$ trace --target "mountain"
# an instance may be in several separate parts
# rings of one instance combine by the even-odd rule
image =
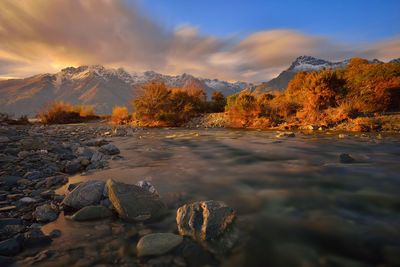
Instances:
[[[390,63],[400,63],[400,58],[396,58],[398,59],[394,59],[390,61],[388,62]]]
[[[289,83],[295,76],[298,72],[303,71],[317,71],[323,68],[329,69],[331,67],[334,69],[344,68],[350,61],[350,58],[339,62],[331,62],[326,60],[320,59],[315,58],[311,56],[300,56],[292,63],[288,69],[282,72],[275,78],[267,82],[263,82],[263,83],[246,88],[243,92],[251,93],[255,95],[259,95],[265,93],[276,91],[282,91],[286,89]],[[369,60],[370,63],[384,63],[377,59]]]
[[[122,106],[129,106],[131,101],[136,95],[140,94],[140,88],[142,85],[152,81],[164,81],[167,86],[178,88],[187,89],[194,86],[202,88],[207,94],[209,98],[214,91],[221,91],[226,97],[240,91],[252,85],[252,84],[240,82],[232,83],[223,81],[198,78],[188,74],[173,76],[163,75],[152,71],[130,74],[121,68],[117,69],[109,69],[99,65],[92,66],[68,67],[55,74],[41,74],[23,79],[15,79],[0,81],[0,112],[6,112],[17,116],[25,114],[31,117],[35,115],[45,103],[55,100],[67,102],[74,104],[93,105],[97,114],[111,114],[113,107],[117,105]]]

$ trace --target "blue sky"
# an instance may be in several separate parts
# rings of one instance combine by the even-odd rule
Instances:
[[[240,0],[219,1],[201,0],[197,1],[183,0],[138,0],[140,7],[161,23],[170,27],[176,26],[187,23],[199,27],[201,33],[224,37],[233,34],[244,36],[259,31],[281,28],[297,30],[309,34],[327,36],[341,41],[354,42],[367,42],[386,38],[400,34],[400,0],[363,0],[356,0],[312,1],[288,0],[284,1]]]

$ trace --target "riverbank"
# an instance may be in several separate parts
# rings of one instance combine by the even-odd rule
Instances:
[[[257,127],[253,126],[247,126],[250,124],[244,120],[242,123],[243,127],[233,127],[235,128],[273,130],[299,130],[322,131],[345,132],[373,132],[396,133],[400,133],[400,114],[396,113],[390,113],[386,114],[362,114],[355,118],[346,120],[335,125],[330,126],[314,124],[307,124],[293,123],[289,124],[284,122],[274,127],[265,127],[261,125]],[[184,125],[185,127],[192,128],[231,128],[231,123],[228,117],[225,113],[210,113],[194,118]]]

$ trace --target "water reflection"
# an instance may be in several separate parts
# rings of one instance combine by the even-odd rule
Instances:
[[[52,248],[66,250],[79,246],[82,251],[65,252],[66,257],[88,255],[112,264],[117,264],[121,258],[135,258],[134,247],[138,237],[127,240],[120,238],[133,227],[157,232],[166,231],[173,232],[177,230],[174,220],[176,206],[182,203],[206,199],[222,200],[238,210],[241,235],[240,245],[220,263],[225,266],[372,266],[380,264],[387,266],[400,265],[400,145],[400,137],[393,135],[380,140],[373,135],[366,137],[351,135],[339,140],[336,134],[297,133],[295,138],[277,139],[274,132],[217,130],[153,129],[136,133],[134,137],[115,139],[115,143],[121,150],[124,160],[111,162],[110,169],[89,173],[85,176],[72,177],[72,182],[84,179],[105,179],[111,178],[131,184],[143,179],[151,180],[161,195],[171,202],[170,215],[161,222],[150,225],[126,225],[116,220],[79,224],[67,221],[61,216],[57,222],[46,225],[45,230],[62,229],[63,237],[53,243]],[[341,165],[338,160],[339,153],[351,153],[358,163]],[[115,234],[111,228],[123,224],[123,233]],[[178,196],[171,200],[171,195]],[[75,263],[70,258],[68,263]]]

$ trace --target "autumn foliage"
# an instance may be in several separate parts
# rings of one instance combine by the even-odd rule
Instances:
[[[98,117],[94,112],[93,107],[89,106],[78,105],[74,106],[68,103],[64,103],[63,101],[54,101],[48,103],[44,105],[42,109],[37,115],[43,123],[50,124],[57,124],[76,123],[83,122],[94,119],[97,119]]]
[[[127,107],[123,107],[117,106],[113,108],[112,115],[110,119],[112,124],[119,125],[125,125],[132,121],[132,115],[128,112],[128,108]]]
[[[360,114],[393,111],[400,111],[400,63],[381,63],[369,64],[367,60],[353,58],[345,69],[326,69],[316,72],[299,72],[289,84],[287,90],[276,96],[265,94],[258,97],[248,94],[235,95],[228,97],[226,109],[232,127],[247,127],[266,128],[276,126],[282,123],[297,125],[312,124],[331,126],[356,117]]]

